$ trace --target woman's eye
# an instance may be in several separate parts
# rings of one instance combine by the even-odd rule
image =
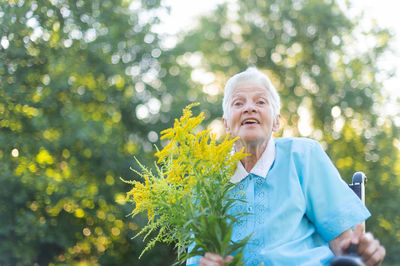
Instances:
[[[240,102],[234,102],[234,106],[241,106],[243,104]]]
[[[258,104],[265,104],[265,101],[264,100],[260,100],[259,99]]]

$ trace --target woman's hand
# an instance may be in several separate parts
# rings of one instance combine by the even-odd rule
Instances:
[[[358,245],[358,253],[366,264],[368,266],[380,265],[382,262],[386,254],[385,248],[382,246],[378,240],[374,238],[372,234],[368,232],[364,233],[364,224],[358,224],[354,227],[354,231],[350,229],[344,232],[329,243],[330,247],[336,256],[344,254],[351,244]]]
[[[380,265],[382,262],[386,254],[385,248],[380,244],[379,240],[375,239],[371,232],[364,233],[363,226],[359,224],[355,226],[351,242],[353,244],[358,245],[358,254],[362,257],[364,262],[368,265]]]
[[[210,253],[208,252],[200,259],[199,264],[199,266],[223,266],[224,264],[229,262],[232,261],[233,257],[229,255],[223,259],[220,255],[214,253]]]

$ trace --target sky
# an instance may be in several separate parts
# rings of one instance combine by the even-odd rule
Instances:
[[[400,0],[354,0],[352,2],[354,6],[353,10],[363,10],[365,14],[365,19],[361,22],[361,26],[367,28],[370,26],[371,21],[376,20],[376,23],[381,26],[390,29],[394,36],[391,47],[394,52],[387,53],[382,61],[379,65],[380,68],[389,70],[393,68],[396,72],[396,75],[392,78],[383,81],[384,88],[383,93],[390,97],[390,101],[386,107],[386,113],[391,116],[392,116],[397,126],[400,126],[400,21],[399,16],[400,4]]]
[[[374,21],[380,26],[390,29],[394,36],[391,47],[393,51],[386,54],[381,62],[377,62],[379,67],[386,70],[394,69],[397,73],[393,78],[387,79],[376,77],[383,82],[383,94],[389,98],[389,102],[384,106],[383,113],[392,117],[396,125],[400,127],[400,21],[399,16],[400,4],[399,0],[355,0],[350,1],[352,6],[348,12],[350,17],[357,16],[360,12],[364,12],[364,16],[359,25],[361,29],[368,29]],[[224,0],[165,0],[164,3],[171,6],[171,14],[161,18],[163,22],[161,27],[157,29],[160,33],[175,34],[186,29],[188,25],[193,25],[196,17],[200,15],[205,14],[214,8],[219,3],[224,2]],[[340,5],[344,5],[347,0],[336,0]],[[174,41],[169,45],[173,46]]]

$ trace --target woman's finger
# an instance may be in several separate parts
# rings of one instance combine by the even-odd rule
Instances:
[[[364,232],[365,226],[362,224],[356,224],[354,227],[352,234],[352,240],[351,242],[356,245],[359,244],[361,236],[365,233]]]
[[[368,232],[362,235],[359,240],[360,240],[359,247],[358,249],[359,253],[368,266],[376,265],[380,265],[383,260],[385,256],[386,252],[384,248],[377,239],[374,238],[372,234]]]
[[[382,246],[380,246],[376,252],[367,260],[365,262],[367,266],[373,266],[380,265],[382,262],[386,254],[386,251],[384,247]]]
[[[213,253],[207,252],[204,256],[204,257],[200,259],[199,264],[201,266],[220,266],[224,265],[224,261],[220,255]]]
[[[364,251],[361,255],[365,261],[369,260],[370,258],[376,254],[380,247],[379,242],[377,240],[373,240],[371,243]]]
[[[223,258],[219,255],[214,253],[208,252],[207,252],[204,257],[208,259],[209,260],[211,260],[216,262],[221,263],[223,262]]]
[[[232,261],[233,260],[233,256],[229,255],[227,256],[226,256],[224,260],[223,259],[224,263],[228,263]]]
[[[371,245],[375,244],[377,243],[373,243],[374,239],[373,235],[370,233],[368,232],[364,234],[359,238],[358,251],[358,253],[363,256],[368,248],[370,250],[372,249]]]
[[[214,261],[210,260],[206,259],[208,258],[203,257],[201,258],[200,258],[199,262],[199,266],[220,266],[222,265]]]

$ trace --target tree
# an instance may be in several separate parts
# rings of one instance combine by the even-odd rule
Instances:
[[[163,74],[157,59],[161,53],[158,36],[150,30],[159,20],[153,15],[164,10],[158,0],[128,1],[97,1],[17,1],[1,2],[0,7],[0,141],[1,174],[0,181],[0,265],[22,265],[85,262],[92,264],[136,264],[143,244],[129,239],[134,235],[134,229],[144,223],[143,219],[129,220],[126,216],[130,211],[122,203],[128,187],[119,180],[119,176],[130,177],[129,166],[133,164],[133,154],[145,153],[157,139],[157,134],[148,134],[152,130],[167,128],[168,122],[160,113],[170,105],[161,102],[163,93],[159,79]],[[145,264],[160,265],[172,260],[169,247],[161,247],[144,258]]]

